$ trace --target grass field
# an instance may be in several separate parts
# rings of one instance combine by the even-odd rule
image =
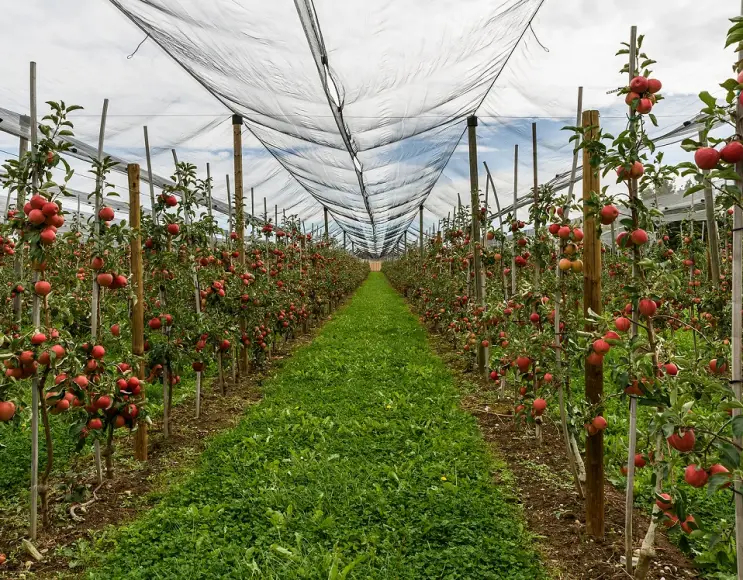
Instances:
[[[492,471],[507,469],[488,456],[474,419],[458,407],[458,394],[451,374],[428,347],[425,331],[382,275],[374,272],[348,305],[336,314],[310,346],[300,350],[265,388],[265,400],[251,409],[238,427],[212,440],[194,476],[170,490],[158,506],[133,524],[106,532],[96,543],[88,564],[89,578],[449,578],[538,579],[546,576],[515,503],[515,490],[493,485]]]

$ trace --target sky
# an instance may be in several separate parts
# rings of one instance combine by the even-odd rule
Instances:
[[[519,195],[526,195],[532,181],[531,123],[537,121],[539,182],[570,168],[572,151],[562,126],[575,123],[577,87],[584,86],[584,109],[600,109],[603,126],[619,129],[624,122],[621,100],[608,92],[627,82],[618,72],[623,63],[615,54],[633,24],[646,36],[644,48],[655,61],[654,76],[662,80],[665,99],[655,108],[661,129],[676,127],[699,110],[697,95],[702,89],[721,95],[718,84],[730,76],[733,53],[723,49],[725,33],[739,6],[733,2],[573,0],[509,0],[315,0],[315,9],[333,80],[344,103],[345,124],[353,140],[380,239],[388,227],[398,232],[410,225],[409,241],[417,236],[417,206],[424,200],[425,228],[450,212],[459,194],[469,197],[469,174],[464,117],[477,108],[479,158],[490,166],[501,201],[513,199],[513,146],[519,144]],[[120,0],[121,5],[158,29],[150,39],[109,0],[28,0],[3,6],[6,25],[0,41],[0,106],[23,114],[29,110],[29,61],[37,61],[39,102],[62,99],[86,108],[73,116],[77,138],[96,143],[103,99],[110,98],[105,150],[144,165],[143,125],[149,128],[155,172],[166,177],[173,172],[171,148],[176,147],[180,159],[196,164],[203,177],[209,162],[217,199],[227,200],[225,176],[232,173],[231,107],[243,113],[248,123],[243,132],[245,189],[254,188],[257,214],[265,207],[300,214],[309,229],[322,223],[322,203],[330,205],[333,234],[340,235],[342,225],[357,242],[370,236],[367,215],[352,157],[345,148],[310,47],[316,38],[306,35],[293,0],[212,0],[153,0],[149,5],[180,10],[175,17],[149,7],[139,0]],[[8,158],[18,149],[17,139],[0,132],[0,157]],[[85,164],[78,163],[79,173],[72,185],[85,192],[92,188]],[[691,158],[676,146],[667,151],[668,163]],[[156,40],[178,54],[191,75],[161,49]],[[406,214],[393,219],[396,204],[405,204]]]

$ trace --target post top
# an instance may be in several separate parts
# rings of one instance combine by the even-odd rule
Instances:
[[[473,115],[467,118],[467,126],[470,127],[475,127],[478,125],[478,121],[477,116]]]
[[[232,119],[232,124],[235,125],[242,125],[243,123],[243,118],[241,115],[237,114],[233,114]]]

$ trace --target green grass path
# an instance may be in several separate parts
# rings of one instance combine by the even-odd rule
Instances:
[[[473,417],[458,408],[458,393],[451,374],[429,348],[424,330],[382,275],[374,272],[348,305],[337,313],[310,346],[301,349],[265,388],[265,400],[251,409],[239,426],[211,441],[194,475],[168,492],[160,504],[133,524],[110,533],[97,543],[98,567],[88,572],[92,578],[298,578],[329,579],[338,578],[391,579],[406,578],[537,579],[545,576],[513,500],[513,490],[493,486],[491,472],[501,468],[489,457]]]

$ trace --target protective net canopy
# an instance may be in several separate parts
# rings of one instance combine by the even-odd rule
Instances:
[[[382,256],[396,244],[417,214],[459,142],[464,126],[463,120],[478,109],[527,28],[543,0],[401,2],[412,6],[414,19],[399,19],[400,2],[334,1],[329,0],[282,2],[215,0],[111,0],[119,8],[229,109],[242,116],[246,127],[296,180],[290,187],[305,191],[331,212],[334,219],[364,253]],[[398,44],[405,37],[404,51]]]
[[[233,191],[232,114],[242,115],[245,210],[256,217],[281,221],[282,214],[298,216],[309,230],[323,227],[323,208],[330,210],[330,236],[346,237],[359,254],[381,257],[429,232],[461,202],[470,205],[467,117],[476,115],[481,200],[488,183],[490,210],[499,205],[504,218],[515,210],[519,219],[526,219],[533,185],[532,123],[538,123],[537,181],[560,189],[568,187],[574,149],[562,127],[576,124],[576,87],[583,86],[583,109],[599,109],[603,129],[617,135],[628,122],[623,99],[610,92],[628,82],[619,71],[627,57],[614,57],[621,41],[629,41],[629,25],[638,25],[666,97],[654,108],[659,126],[651,131],[668,164],[692,159],[677,144],[698,131],[699,91],[712,90],[730,75],[730,57],[722,45],[731,12],[729,5],[678,0],[670,11],[668,4],[626,0],[620,4],[579,0],[314,0],[81,0],[50,15],[48,0],[5,3],[0,10],[5,22],[25,24],[5,27],[0,38],[0,158],[17,156],[19,136],[25,133],[20,115],[28,115],[28,62],[37,61],[39,102],[62,99],[86,108],[73,114],[77,156],[70,160],[77,173],[69,187],[81,197],[82,214],[91,215],[88,197],[94,186],[89,158],[96,155],[102,100],[110,98],[104,151],[122,163],[111,179],[123,203],[126,197],[125,163],[139,162],[146,182],[143,126],[148,126],[155,189],[172,184],[174,148],[181,160],[196,164],[201,179],[210,163],[215,216],[225,230]],[[691,198],[669,198],[667,216],[684,215]],[[142,208],[149,209],[148,186],[143,184]],[[483,160],[488,163],[493,185],[486,181]],[[421,233],[417,216],[421,205],[425,224]],[[580,197],[580,172],[576,173],[575,196]],[[611,192],[622,187],[605,180]],[[514,145],[519,147],[518,162],[514,164]]]

